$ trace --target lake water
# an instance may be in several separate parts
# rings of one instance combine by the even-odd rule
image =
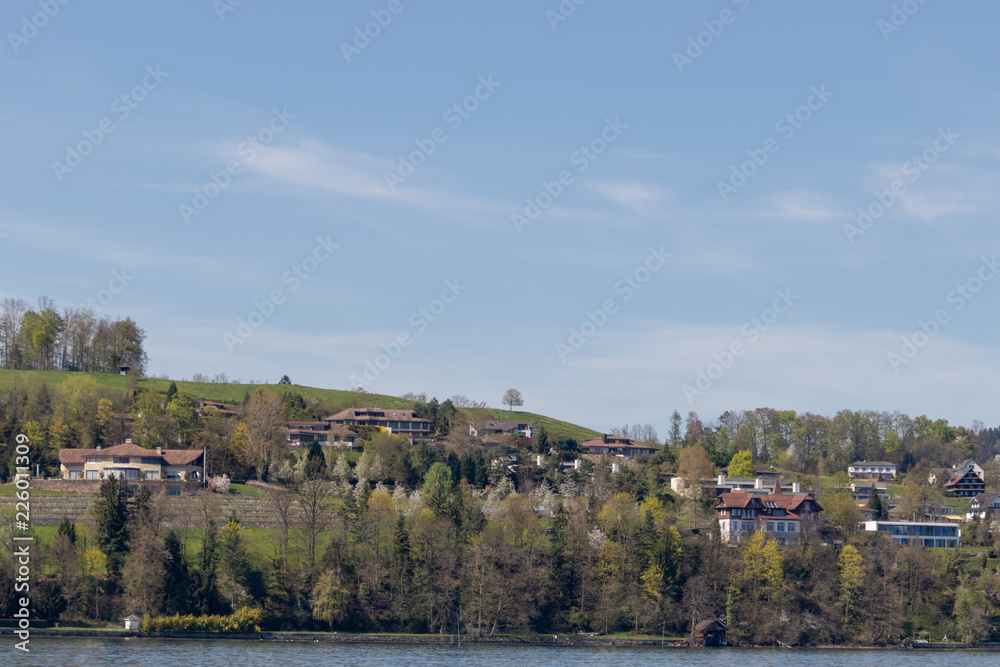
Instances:
[[[1000,653],[979,651],[748,649],[666,649],[642,647],[606,647],[483,645],[339,644],[331,643],[285,643],[219,640],[211,641],[192,640],[57,638],[38,637],[31,639],[29,655],[14,649],[12,638],[8,635],[0,638],[0,665],[31,665],[61,667],[117,666],[244,667],[316,667],[330,665],[416,667],[443,665],[451,667],[566,667],[584,665],[635,667],[669,665],[700,667],[800,666],[807,667],[908,667],[912,666],[995,667],[1000,663]]]

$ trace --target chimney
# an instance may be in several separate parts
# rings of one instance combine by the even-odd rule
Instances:
[[[606,444],[607,442],[608,444],[608,436],[605,432],[605,434],[602,434],[602,442]]]
[[[792,485],[792,490],[793,494],[800,494],[801,492],[801,484],[798,482],[793,482]]]
[[[100,450],[102,448],[100,444],[97,444],[95,448],[96,450]]]
[[[157,446],[156,450],[158,455],[162,455],[162,448],[161,446]]]
[[[724,473],[720,473],[717,478],[717,486],[724,486],[726,483],[727,475]]]
[[[131,438],[126,438],[125,440],[125,444],[133,444]]]

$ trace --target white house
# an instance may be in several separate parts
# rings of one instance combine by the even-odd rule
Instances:
[[[873,520],[861,522],[863,529],[869,532],[884,532],[888,533],[893,543],[905,545],[913,543],[929,547],[941,548],[958,546],[960,535],[958,523],[932,522],[892,521]]]
[[[982,520],[990,518],[1000,518],[1000,492],[993,492],[989,493],[981,493],[972,498],[967,506],[965,518],[968,522],[974,520],[977,516]]]
[[[896,479],[897,471],[896,465],[885,461],[876,461],[872,462],[864,461],[860,461],[850,464],[847,469],[848,475],[851,479],[876,479],[880,476],[884,479]]]

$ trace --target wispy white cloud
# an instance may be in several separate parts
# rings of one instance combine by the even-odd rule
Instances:
[[[669,193],[661,187],[640,182],[632,181],[600,180],[586,181],[585,187],[591,191],[608,199],[620,206],[627,208],[636,213],[645,214],[650,212],[656,204],[668,197]]]
[[[315,141],[305,141],[294,147],[282,146],[270,147],[248,165],[251,170],[275,180],[316,189],[333,195],[398,204],[420,209],[449,218],[486,224],[509,223],[510,207],[488,198],[455,194],[445,190],[414,186],[405,182],[390,189],[385,177],[385,172],[394,172],[397,166],[394,161],[375,157],[361,153],[334,148]]]
[[[767,207],[757,214],[761,217],[808,222],[824,222],[843,217],[844,212],[833,205],[828,195],[813,191],[798,190],[775,193],[768,203]]]

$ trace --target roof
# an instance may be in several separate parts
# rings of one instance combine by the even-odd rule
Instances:
[[[189,465],[203,455],[203,449],[164,449],[159,453],[154,449],[145,448],[131,443],[126,443],[116,446],[98,449],[85,449],[67,448],[59,450],[58,459],[61,464],[69,465],[84,464],[87,457],[134,457],[161,458],[164,464],[178,466]]]
[[[770,508],[781,508],[790,513],[797,515],[804,505],[810,502],[816,506],[816,511],[823,511],[823,509],[812,495],[806,494],[792,495],[786,494],[781,490],[780,485],[776,482],[772,493],[765,495],[754,494],[748,491],[738,490],[725,493],[718,496],[713,506],[714,509],[738,509],[750,507],[754,500],[759,504],[755,507],[759,509]]]
[[[122,619],[123,620],[133,620],[131,621],[137,620],[141,621],[143,619],[135,614],[130,614],[130,615]]]
[[[895,468],[896,464],[890,462],[882,461],[857,461],[849,465],[852,467],[865,465],[866,466],[886,466]]]
[[[580,448],[593,447],[617,447],[655,451],[659,451],[658,447],[637,443],[627,438],[619,436],[603,435],[602,437],[590,439],[585,441],[580,444]]]
[[[983,480],[973,468],[969,467],[958,471],[945,483],[945,487],[953,486],[963,481],[971,475],[974,479],[982,484]]]
[[[762,496],[756,495],[746,491],[741,490],[724,493],[718,496],[713,506],[716,509],[740,509],[749,507],[756,504],[756,509],[763,509]]]
[[[695,635],[700,635],[706,630],[720,630],[724,631],[728,629],[723,623],[717,620],[712,619],[710,620],[703,620],[696,624],[694,631]]]
[[[970,508],[974,502],[977,508],[988,506],[1000,498],[1000,491],[996,492],[983,492],[973,497],[968,506]]]
[[[401,420],[406,421],[429,422],[430,420],[425,419],[415,416],[414,410],[400,409],[390,408],[392,409],[370,408],[350,408],[324,418],[325,421],[360,420],[383,421],[394,421]]]
[[[484,430],[496,430],[506,432],[527,428],[534,428],[534,421],[498,420],[500,421],[490,421],[484,428]]]

